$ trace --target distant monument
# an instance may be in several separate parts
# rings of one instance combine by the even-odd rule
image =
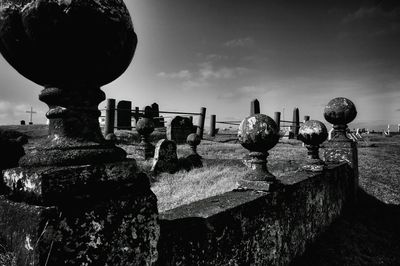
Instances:
[[[31,105],[30,111],[27,111],[25,112],[30,114],[30,118],[29,125],[32,125],[33,123],[32,119],[32,115],[38,113],[34,111],[33,110],[32,106]]]

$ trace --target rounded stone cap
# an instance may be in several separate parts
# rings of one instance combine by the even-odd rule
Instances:
[[[272,148],[278,143],[279,139],[279,129],[277,125],[273,119],[268,116],[264,114],[255,114],[244,119],[241,123],[239,127],[238,133],[238,137],[239,141],[243,147],[251,151],[256,152],[266,152]]]
[[[346,125],[354,120],[357,114],[356,108],[353,102],[350,100],[346,98],[342,97],[338,97],[331,100],[326,106],[324,112],[324,116],[326,120],[330,123],[334,125]]]
[[[315,120],[309,120],[301,125],[299,132],[298,139],[308,145],[319,145],[324,142],[327,138],[328,136],[328,132],[326,126],[322,122]]]
[[[192,133],[188,135],[186,140],[188,144],[192,146],[196,146],[200,144],[201,140],[200,136],[195,133]]]
[[[6,60],[22,75],[40,85],[47,87],[61,87],[70,89],[90,87],[99,87],[112,81],[120,76],[126,69],[132,60],[137,43],[137,39],[128,10],[122,0],[34,0],[4,0],[0,12],[0,50]]]
[[[151,134],[154,130],[155,126],[153,120],[154,119],[144,117],[142,118],[138,119],[140,120],[136,123],[136,128],[137,132],[141,135],[147,135]]]

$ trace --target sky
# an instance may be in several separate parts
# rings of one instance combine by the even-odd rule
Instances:
[[[249,115],[250,101],[256,97],[261,103],[261,112],[273,117],[275,111],[280,111],[285,120],[291,120],[293,108],[299,107],[301,117],[308,115],[327,124],[323,117],[323,108],[334,97],[347,97],[356,104],[358,115],[352,126],[380,129],[392,123],[394,129],[400,121],[400,1],[393,0],[367,1],[313,1],[219,0],[126,0],[138,38],[138,46],[132,63],[121,77],[102,88],[108,97],[118,100],[131,100],[134,106],[143,107],[157,101],[161,110],[199,112],[201,106],[207,107],[207,115],[216,114],[217,121],[230,120],[241,120]],[[18,124],[20,120],[29,120],[29,114],[25,112],[32,106],[37,113],[33,117],[34,123],[44,123],[47,106],[38,100],[41,87],[22,77],[1,56],[0,61],[0,124]],[[104,102],[98,106],[104,108]]]

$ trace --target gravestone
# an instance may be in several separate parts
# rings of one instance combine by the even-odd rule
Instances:
[[[192,133],[193,133],[193,124],[190,119],[186,117],[176,116],[168,123],[167,128],[167,139],[173,141],[174,141],[178,144],[186,143],[187,136]]]
[[[152,110],[152,117],[157,119],[154,119],[154,123],[156,128],[164,126],[162,124],[161,126],[160,119],[157,117],[161,116],[159,114],[159,105],[157,103],[153,103],[151,106]]]
[[[152,173],[156,175],[162,172],[175,173],[178,169],[178,163],[177,150],[176,143],[172,141],[165,139],[161,139],[157,144],[155,150],[154,161],[151,170]]]
[[[131,111],[132,105],[131,101],[119,101],[117,105],[117,128],[120,129],[130,130],[132,129],[131,122]]]
[[[145,106],[144,109],[144,117],[148,118],[152,118],[154,117],[153,114],[153,110],[151,106]]]
[[[250,115],[259,114],[260,112],[260,105],[258,100],[256,99],[255,99],[251,101],[250,114]]]
[[[26,125],[25,120],[21,120],[20,123],[20,125]]]
[[[297,138],[299,131],[300,125],[299,114],[299,110],[298,108],[294,108],[293,113],[293,118],[292,123],[293,121],[292,128],[292,138],[297,139]]]

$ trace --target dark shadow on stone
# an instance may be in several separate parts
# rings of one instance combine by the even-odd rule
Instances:
[[[336,221],[332,225],[316,242],[308,247],[304,255],[293,261],[292,266],[313,265],[400,265],[400,206],[391,204],[386,204],[360,189],[358,201],[356,205],[347,207],[342,216]]]

